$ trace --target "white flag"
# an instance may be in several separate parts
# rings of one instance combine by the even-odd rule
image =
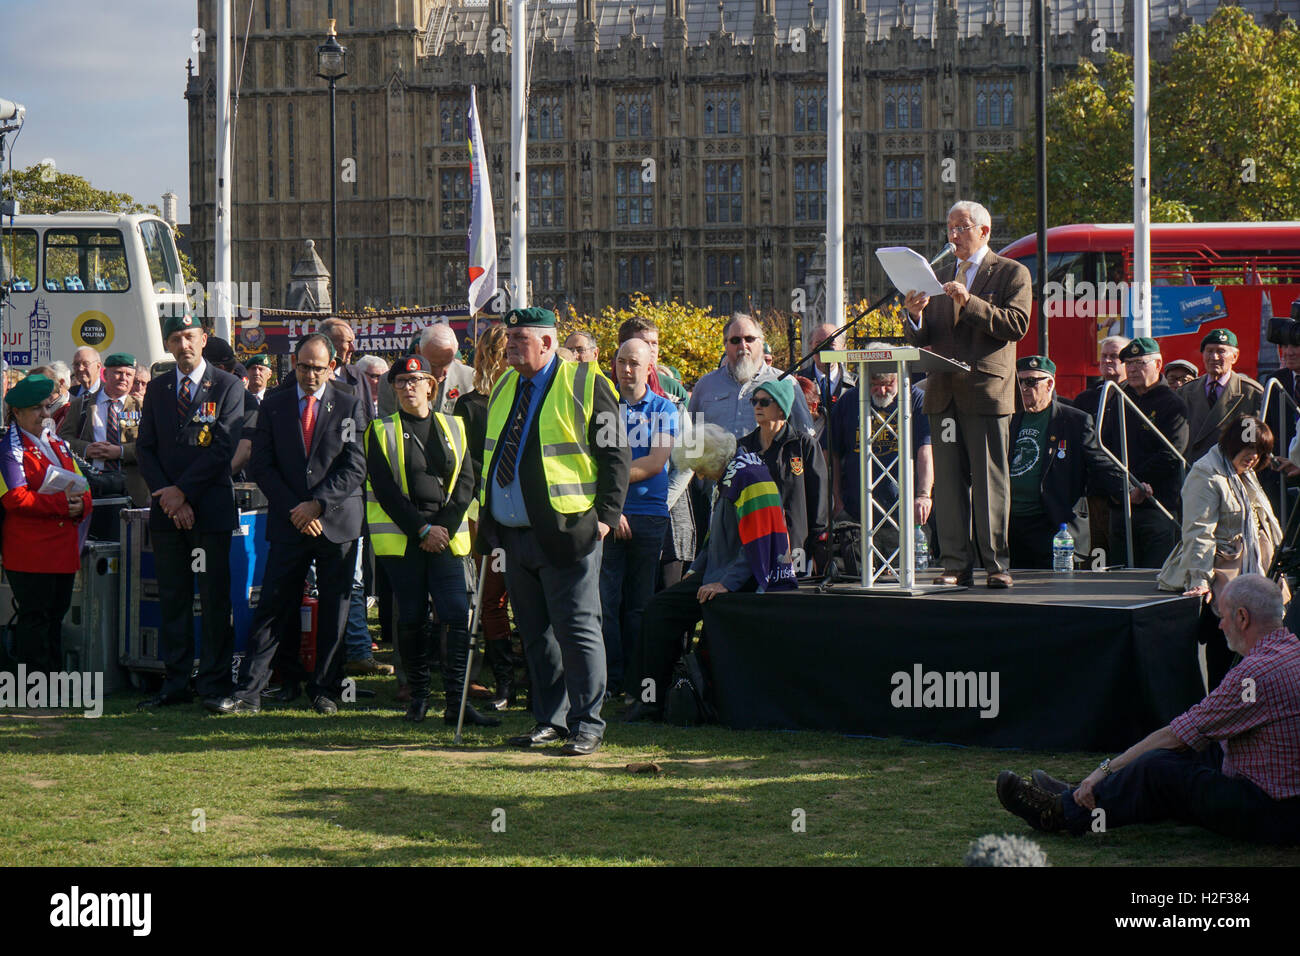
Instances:
[[[497,292],[497,247],[494,216],[487,163],[476,102],[476,90],[472,85],[469,106],[469,141],[472,194],[471,213],[467,243],[468,255],[468,305],[471,316],[485,307]]]

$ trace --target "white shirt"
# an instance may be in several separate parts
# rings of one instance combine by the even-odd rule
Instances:
[[[119,444],[120,438],[121,417],[125,400],[129,397],[129,392],[116,399],[112,399],[107,396],[106,390],[101,388],[98,393],[98,399],[91,411],[94,442],[106,442],[106,425],[109,412],[109,403],[116,404],[119,417]]]

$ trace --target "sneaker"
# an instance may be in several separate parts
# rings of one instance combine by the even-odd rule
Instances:
[[[372,657],[364,659],[348,662],[345,667],[345,674],[352,676],[391,676],[396,672],[392,665],[380,663]]]

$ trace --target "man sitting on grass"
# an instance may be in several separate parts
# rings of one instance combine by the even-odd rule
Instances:
[[[1080,833],[1168,819],[1197,824],[1230,837],[1279,845],[1300,844],[1300,640],[1284,627],[1281,590],[1263,575],[1249,574],[1232,579],[1218,597],[1221,625],[1229,647],[1243,658],[1205,699],[1117,757],[1106,760],[1076,788],[1035,770],[1032,783],[1007,770],[998,775],[996,792],[1003,806],[1040,830]]]

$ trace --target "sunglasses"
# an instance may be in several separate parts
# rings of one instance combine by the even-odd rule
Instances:
[[[773,404],[775,400],[770,398],[762,397],[755,397],[750,399],[750,404],[755,407],[767,408]]]
[[[1034,377],[1032,378],[1023,378],[1019,379],[1019,384],[1021,388],[1035,388],[1045,383],[1052,381],[1050,377]]]
[[[745,336],[733,336],[728,339],[729,344],[734,345],[740,345],[742,342],[750,344],[760,341],[760,337],[756,335],[749,335]]]

